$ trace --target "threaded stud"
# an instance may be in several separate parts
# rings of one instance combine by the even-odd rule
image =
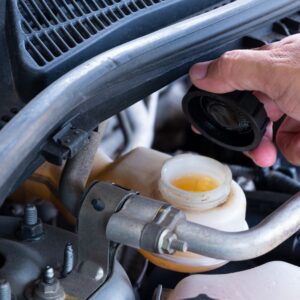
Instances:
[[[11,300],[12,296],[11,293],[11,289],[10,285],[8,281],[4,279],[0,279],[0,300]]]
[[[74,265],[74,251],[73,246],[71,242],[68,242],[65,247],[64,252],[64,260],[61,275],[63,276],[61,277],[66,277],[67,275],[73,271]]]
[[[36,225],[38,222],[38,216],[36,206],[32,204],[26,204],[24,212],[24,224],[29,225]]]
[[[53,283],[55,279],[55,275],[54,270],[52,267],[48,266],[47,266],[45,270],[43,275],[43,279],[44,283],[48,284],[52,284]]]

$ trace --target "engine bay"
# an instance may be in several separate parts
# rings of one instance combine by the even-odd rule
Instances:
[[[229,50],[255,48],[273,43],[300,31],[300,2],[293,0],[215,0],[211,1],[177,0],[2,0],[0,4],[0,164],[0,300],[19,299],[64,299],[151,300],[299,299],[300,258],[300,227],[299,168],[291,165],[281,154],[272,168],[260,168],[242,153],[249,145],[254,148],[266,129],[268,118],[255,102],[242,111],[243,103],[224,109],[225,104],[213,106],[210,94],[207,107],[191,105],[189,111],[190,117],[206,110],[207,120],[215,123],[213,139],[207,137],[211,124],[192,122],[181,104],[194,90],[187,74],[190,67],[196,62],[214,59]],[[215,136],[223,142],[215,144]]]

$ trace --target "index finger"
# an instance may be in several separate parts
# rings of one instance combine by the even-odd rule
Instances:
[[[193,66],[190,71],[190,76],[193,83],[196,86],[207,91],[217,93],[225,93],[237,90],[259,91],[273,98],[271,85],[272,78],[270,77],[272,65],[271,58],[268,50],[234,50],[226,53],[216,60],[210,62],[200,63]]]

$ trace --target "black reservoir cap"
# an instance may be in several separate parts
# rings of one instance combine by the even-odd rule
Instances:
[[[182,104],[184,112],[191,124],[208,139],[221,146],[228,149],[238,151],[247,151],[255,149],[259,144],[266,130],[269,120],[262,103],[254,96],[252,92],[244,91],[239,91],[223,94],[216,94],[200,90],[193,86],[184,98]]]

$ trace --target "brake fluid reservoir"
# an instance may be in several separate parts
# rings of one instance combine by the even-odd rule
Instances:
[[[157,197],[162,199],[180,209],[185,213],[188,220],[200,224],[225,231],[242,231],[247,229],[248,227],[245,221],[246,205],[246,201],[244,193],[237,183],[232,180],[232,175],[230,169],[226,166],[213,159],[202,156],[190,154],[183,154],[170,159],[166,161],[161,170],[161,174],[158,186]],[[202,272],[217,268],[226,263],[225,261],[214,259],[199,255],[190,253],[175,253],[175,255],[159,254],[148,253],[142,250],[141,253],[153,263],[159,266],[169,269],[182,272]]]
[[[242,231],[248,228],[245,221],[246,205],[245,195],[239,185],[233,181],[230,169],[226,166],[217,161],[207,157],[189,154],[185,154],[172,157],[163,153],[149,149],[138,148],[109,165],[105,170],[96,175],[98,180],[111,181],[128,188],[139,191],[142,195],[167,202],[184,211],[188,220],[224,231]],[[149,253],[142,250],[140,252],[153,263],[164,268],[182,272],[204,272],[221,266],[227,262],[211,258],[187,252],[183,253],[177,252],[173,255],[164,255]]]

